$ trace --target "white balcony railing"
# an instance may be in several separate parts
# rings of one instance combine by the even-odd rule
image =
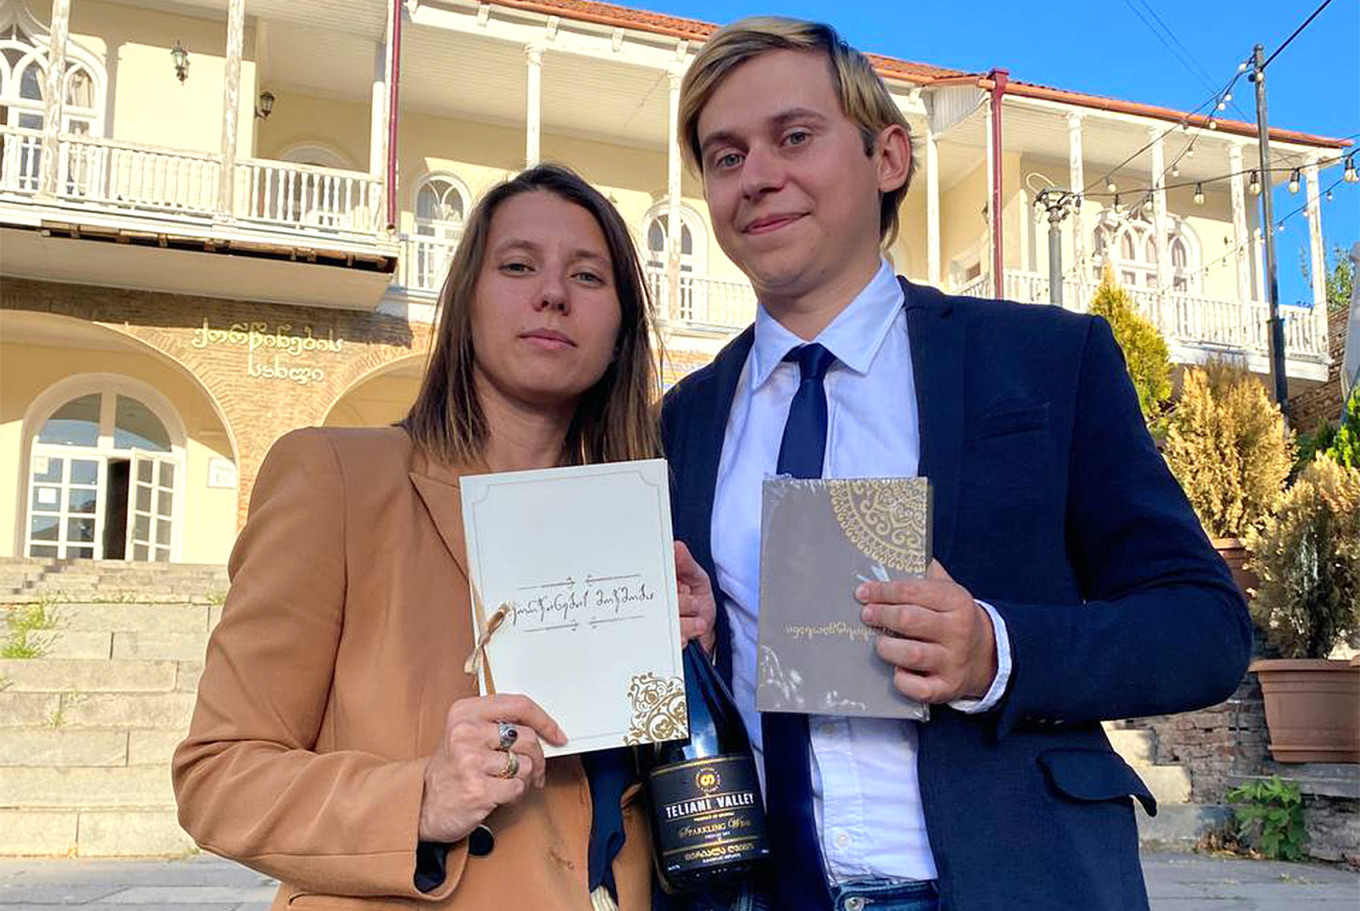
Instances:
[[[0,128],[0,192],[29,194],[36,192],[40,188],[42,133],[37,131],[23,130],[16,127],[4,126]]]
[[[1216,299],[1193,294],[1126,288],[1138,310],[1157,325],[1168,341],[1191,346],[1221,348],[1225,351],[1265,355],[1268,350],[1268,305],[1262,302]],[[1280,309],[1285,322],[1286,352],[1292,357],[1323,358],[1327,353],[1327,337],[1311,308],[1283,305]],[[1004,297],[1023,303],[1049,303],[1049,284],[1047,275],[1008,269],[1003,277]],[[1065,309],[1085,312],[1090,304],[1074,280],[1064,281],[1063,300]],[[991,297],[991,282],[983,276],[969,282],[956,293],[966,296]],[[1085,295],[1093,294],[1095,285],[1091,283],[1085,287]]]
[[[402,246],[401,267],[398,280],[408,290],[436,292],[441,290],[448,267],[459,242],[459,238],[440,238],[423,235],[402,235]]]
[[[118,208],[143,209],[210,215],[216,208],[221,167],[216,157],[205,154],[147,147],[135,147],[105,139],[79,136],[63,136],[59,142],[58,196]]]
[[[696,328],[723,330],[734,330],[744,328],[755,318],[756,300],[754,292],[748,283],[715,279],[690,272],[680,272],[677,301],[670,301],[670,289],[666,269],[657,267],[647,267],[644,272],[657,312],[667,316],[673,322]]]
[[[383,196],[381,182],[366,173],[339,170],[285,162],[249,159],[236,164],[234,214],[239,218],[292,227],[302,227],[330,232],[374,234],[381,226]]]
[[[375,236],[384,225],[382,181],[368,174],[283,162],[248,159],[236,163],[230,211],[218,210],[223,166],[218,155],[140,145],[102,138],[63,134],[58,140],[57,199],[104,210],[160,216],[173,214],[203,218],[225,217],[269,227],[311,233]],[[31,195],[40,193],[43,136],[40,132],[0,126],[0,193]]]

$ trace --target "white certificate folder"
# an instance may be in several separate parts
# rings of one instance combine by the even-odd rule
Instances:
[[[484,643],[478,676],[481,693],[519,693],[536,700],[560,725],[569,739],[564,747],[543,746],[548,757],[687,737],[688,717],[685,701],[667,465],[662,459],[565,468],[465,476],[460,481],[475,638]]]

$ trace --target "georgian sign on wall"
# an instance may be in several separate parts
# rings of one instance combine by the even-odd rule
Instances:
[[[342,353],[345,340],[335,338],[334,328],[328,328],[322,338],[311,325],[294,326],[288,323],[270,324],[264,321],[236,322],[224,328],[214,328],[205,316],[202,326],[195,329],[191,343],[194,348],[202,350],[212,346],[241,347],[247,352],[246,371],[251,378],[290,382],[305,386],[325,379],[325,371],[307,359],[307,355],[319,353]]]

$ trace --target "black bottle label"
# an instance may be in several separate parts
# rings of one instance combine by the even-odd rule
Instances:
[[[758,859],[768,855],[763,809],[754,765],[749,755],[715,757],[672,764],[654,769],[650,774],[650,790],[657,827],[658,853],[663,872],[669,876],[702,868]]]

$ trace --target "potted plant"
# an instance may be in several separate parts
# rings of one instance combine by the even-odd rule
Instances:
[[[1270,399],[1264,386],[1239,364],[1221,360],[1185,371],[1181,393],[1169,421],[1164,455],[1206,531],[1229,566],[1240,589],[1248,595],[1257,582],[1245,566],[1246,553],[1242,538],[1248,530],[1264,518],[1283,489],[1292,467],[1294,443],[1278,407]]]
[[[1267,644],[1279,657],[1254,661],[1250,669],[1258,675],[1263,692],[1272,755],[1279,762],[1360,762],[1360,663],[1330,658],[1337,646],[1360,629],[1360,469],[1344,466],[1325,453],[1318,456],[1280,498],[1273,515],[1246,535],[1249,565],[1260,579],[1250,606],[1254,620],[1264,630]]]

